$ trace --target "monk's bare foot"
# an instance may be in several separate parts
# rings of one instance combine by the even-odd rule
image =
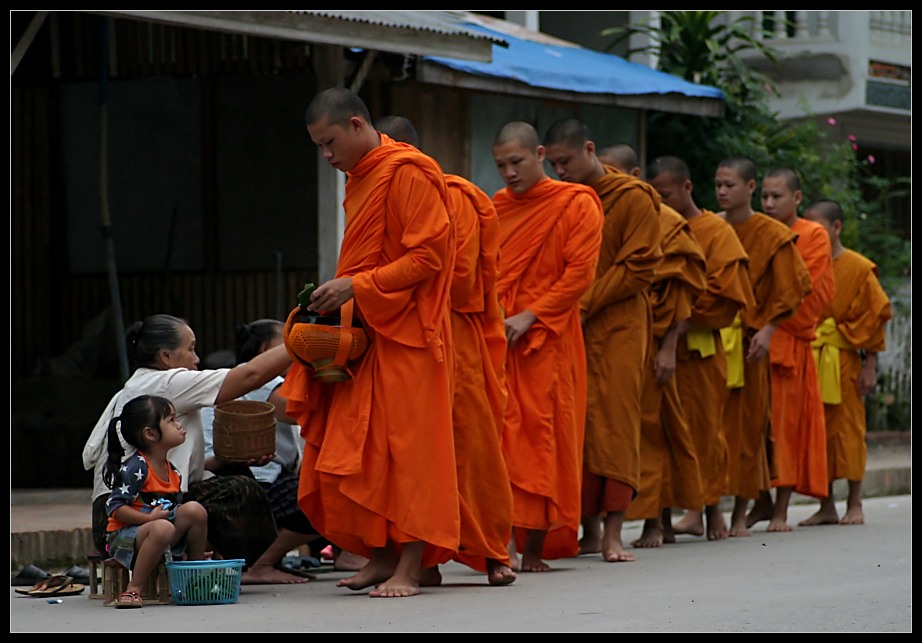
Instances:
[[[613,549],[602,553],[603,561],[611,563],[628,562],[632,562],[636,560],[636,557],[632,554],[622,549]]]
[[[356,574],[348,578],[342,579],[337,582],[337,587],[344,587],[356,591],[364,589],[368,587],[375,586],[388,580],[393,576],[396,568],[396,563],[389,562],[369,561],[366,565],[361,568]],[[418,591],[418,581],[417,584],[417,593]]]
[[[622,542],[620,537],[610,539],[603,545],[602,556],[604,561],[613,563],[624,562],[631,562],[636,560],[635,556],[625,550]]]
[[[636,548],[657,548],[663,546],[663,532],[661,527],[657,521],[645,520],[642,531],[641,536],[632,542],[631,545]],[[612,562],[622,562],[620,561],[609,561]]]
[[[443,579],[441,574],[439,568],[436,566],[422,570],[419,582],[420,587],[432,587],[441,585]]]
[[[241,576],[240,581],[242,585],[290,584],[301,584],[310,582],[310,578],[299,576],[285,572],[269,565],[261,564],[254,564],[247,569]]]
[[[746,517],[746,527],[750,528],[759,522],[772,519],[774,510],[774,506],[769,495],[763,494],[755,501],[752,508]]]
[[[517,573],[507,565],[495,559],[487,559],[486,561],[488,584],[495,586],[502,586],[512,584],[517,578]]]
[[[723,514],[717,506],[706,508],[707,526],[707,540],[721,540],[729,537],[729,530]]]
[[[396,575],[378,584],[369,594],[370,597],[375,598],[379,597],[386,598],[414,596],[420,594],[420,583],[409,577],[399,577]]]
[[[864,517],[862,505],[860,505],[847,507],[846,513],[839,522],[844,525],[864,525]]]
[[[839,516],[834,506],[830,509],[821,506],[819,510],[809,517],[803,520],[798,523],[799,526],[812,526],[834,524],[839,524]]]
[[[751,531],[746,526],[744,517],[741,521],[733,521],[730,526],[728,534],[729,537],[747,537],[751,536]]]
[[[514,537],[507,546],[507,550],[510,561],[509,566],[514,571],[519,571],[521,568],[521,564],[520,559],[517,552]]]
[[[334,557],[334,570],[339,571],[359,571],[370,561],[367,558],[341,549]]]
[[[550,566],[546,563],[538,556],[531,555],[527,552],[523,554],[521,562],[520,571],[525,572],[546,572],[550,570]]]
[[[788,532],[792,531],[792,527],[783,519],[777,518],[772,518],[769,523],[766,529],[767,532],[772,532],[777,533]]]
[[[683,534],[696,536],[700,536],[704,535],[704,525],[702,512],[694,511],[687,511],[682,519],[672,525],[672,529],[677,534]]]

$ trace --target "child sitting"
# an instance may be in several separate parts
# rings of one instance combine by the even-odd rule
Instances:
[[[192,560],[204,560],[207,537],[207,511],[197,502],[182,503],[181,478],[177,469],[167,458],[167,452],[185,441],[185,432],[176,417],[175,409],[170,401],[162,397],[142,395],[126,403],[120,415],[111,420],[108,429],[108,459],[105,466],[104,481],[112,491],[108,503],[107,549],[110,556],[132,572],[128,586],[114,601],[117,608],[142,608],[141,589],[168,547],[174,556],[185,556]],[[118,432],[125,442],[137,449],[136,453],[122,461],[125,452]]]

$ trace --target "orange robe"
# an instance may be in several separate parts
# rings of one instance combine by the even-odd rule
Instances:
[[[691,231],[703,249],[706,259],[706,289],[694,302],[689,330],[679,342],[677,349],[675,377],[681,402],[687,417],[699,463],[705,506],[715,505],[728,493],[727,478],[728,453],[723,424],[723,409],[728,395],[726,361],[719,330],[730,325],[737,314],[754,303],[748,268],[748,257],[739,239],[726,221],[706,209],[689,221]],[[698,332],[713,341],[714,352],[695,346],[693,337]],[[669,506],[676,506],[673,499]]]
[[[755,332],[770,322],[778,323],[790,317],[812,288],[809,273],[795,245],[797,235],[791,228],[765,214],[756,212],[746,221],[732,225],[749,257],[749,273],[756,305],[741,312],[744,340],[743,355],[749,350],[749,340]],[[730,391],[725,405],[724,420],[728,449],[728,488],[732,495],[750,499],[758,498],[759,492],[770,488],[769,462],[766,448],[771,422],[769,361],[767,357],[759,362],[744,362],[744,386]]]
[[[461,549],[455,559],[481,572],[486,572],[485,559],[490,558],[509,564],[508,546],[512,531],[512,491],[501,447],[501,438],[507,397],[505,379],[506,335],[496,292],[500,236],[498,216],[490,198],[470,181],[458,176],[446,175],[451,211],[455,225],[456,255],[451,290],[451,321],[455,353],[453,422],[461,514]]]
[[[844,479],[859,481],[864,479],[867,456],[865,399],[860,394],[859,379],[863,364],[860,351],[883,352],[886,347],[885,327],[892,316],[891,304],[878,280],[876,264],[855,251],[847,249],[833,260],[836,290],[832,303],[820,315],[821,321],[831,317],[843,343],[849,346],[839,349],[841,403],[824,405],[826,423],[828,480]]]
[[[662,260],[661,233],[659,222],[660,197],[649,184],[609,166],[605,166],[606,173],[592,185],[602,201],[604,213],[603,239],[594,281],[581,300],[580,307],[585,320],[584,329],[588,374],[585,462],[586,503],[582,515],[593,516],[602,513],[605,500],[588,491],[606,478],[625,485],[636,495],[640,482],[640,438],[642,379],[652,342],[652,310],[650,291],[658,267]]]
[[[598,260],[602,226],[602,207],[595,192],[585,186],[545,178],[522,195],[503,188],[492,197],[500,220],[501,240],[500,248],[501,268],[497,286],[498,299],[507,318],[529,309],[538,319],[507,353],[506,372],[508,395],[502,446],[513,489],[513,521],[517,551],[522,551],[527,530],[547,530],[542,557],[550,560],[578,555],[582,453],[586,407],[586,366],[578,301],[592,281]]]
[[[641,470],[639,488],[625,515],[626,519],[656,519],[664,505],[693,509],[700,507],[703,501],[698,460],[688,422],[679,399],[675,375],[662,385],[656,382],[654,363],[665,333],[680,322],[690,318],[694,300],[706,287],[704,253],[692,235],[688,220],[663,202],[660,206],[659,220],[662,236],[661,244],[663,255],[651,292],[653,323],[653,349],[648,357],[643,378],[640,456]]]
[[[813,289],[799,307],[793,317],[781,323],[772,338],[770,351],[771,371],[772,418],[771,433],[773,460],[772,486],[793,487],[796,492],[820,498],[828,496],[825,419],[816,366],[811,344],[815,338],[821,312],[834,299],[835,283],[829,235],[820,224],[798,217],[790,228],[798,235],[796,247],[808,269]]]
[[[366,154],[348,174],[345,202],[346,224],[336,277],[352,276],[355,309],[370,337],[369,349],[351,365],[352,379],[332,384],[313,381],[309,368],[295,360],[282,388],[289,400],[287,411],[301,426],[305,443],[298,497],[301,508],[321,534],[347,551],[370,557],[374,548],[414,541],[427,542],[423,558],[425,568],[449,561],[459,547],[460,513],[452,430],[452,345],[449,292],[454,260],[454,242],[443,173],[437,163],[414,148],[381,135],[381,145]]]

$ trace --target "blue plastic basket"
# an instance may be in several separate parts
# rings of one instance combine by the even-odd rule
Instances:
[[[242,571],[246,561],[242,559],[229,559],[225,560],[179,561],[166,563],[172,597],[175,604],[182,605],[207,605],[236,603],[239,597]]]

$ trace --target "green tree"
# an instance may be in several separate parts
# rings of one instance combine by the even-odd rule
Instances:
[[[768,106],[768,99],[777,92],[770,76],[748,65],[743,54],[763,56],[773,64],[779,59],[776,50],[753,36],[753,17],[745,16],[729,22],[725,11],[666,11],[659,13],[659,21],[604,29],[601,35],[611,37],[608,51],[636,35],[647,44],[626,50],[629,56],[635,53],[655,54],[660,70],[721,89],[727,98],[725,118],[696,117],[655,112],[648,117],[647,137],[649,158],[669,154],[680,154],[691,168],[697,202],[708,209],[718,210],[713,188],[714,169],[721,160],[733,154],[748,154],[762,172],[780,165],[798,170],[804,185],[805,202],[822,197],[837,199],[847,215],[844,243],[873,259],[879,266],[883,285],[890,293],[909,273],[911,264],[909,243],[899,235],[887,207],[890,200],[907,192],[909,181],[906,177],[883,178],[872,174],[873,157],[862,158],[855,142],[834,142],[813,118],[795,122],[781,122]],[[761,206],[756,193],[753,206],[757,209]]]
[[[668,11],[660,13],[660,22],[606,29],[601,34],[613,37],[609,50],[634,35],[643,37],[647,45],[628,50],[628,55],[639,52],[656,55],[659,69],[697,83],[719,87],[727,97],[725,118],[692,117],[655,112],[647,120],[648,153],[651,159],[661,155],[680,155],[689,164],[695,186],[695,200],[704,207],[718,210],[713,188],[714,169],[722,159],[734,154],[748,155],[762,172],[774,167],[788,167],[797,170],[801,177],[806,204],[820,198],[833,198],[841,204],[846,218],[842,242],[877,263],[882,285],[891,296],[896,316],[890,326],[912,318],[903,316],[895,290],[911,272],[910,242],[900,235],[890,207],[891,200],[908,194],[911,183],[908,177],[884,177],[873,174],[874,157],[863,154],[854,139],[843,142],[830,140],[829,133],[804,106],[805,120],[782,123],[768,107],[768,99],[777,90],[768,76],[748,66],[741,53],[759,53],[772,62],[778,61],[775,50],[752,37],[752,19],[746,16],[730,23],[722,11]],[[869,430],[906,430],[911,424],[911,366],[905,364],[881,375],[876,392],[866,399]],[[897,333],[896,338],[904,342],[907,335]],[[760,208],[758,193],[752,206]],[[911,349],[899,352],[909,359]]]

